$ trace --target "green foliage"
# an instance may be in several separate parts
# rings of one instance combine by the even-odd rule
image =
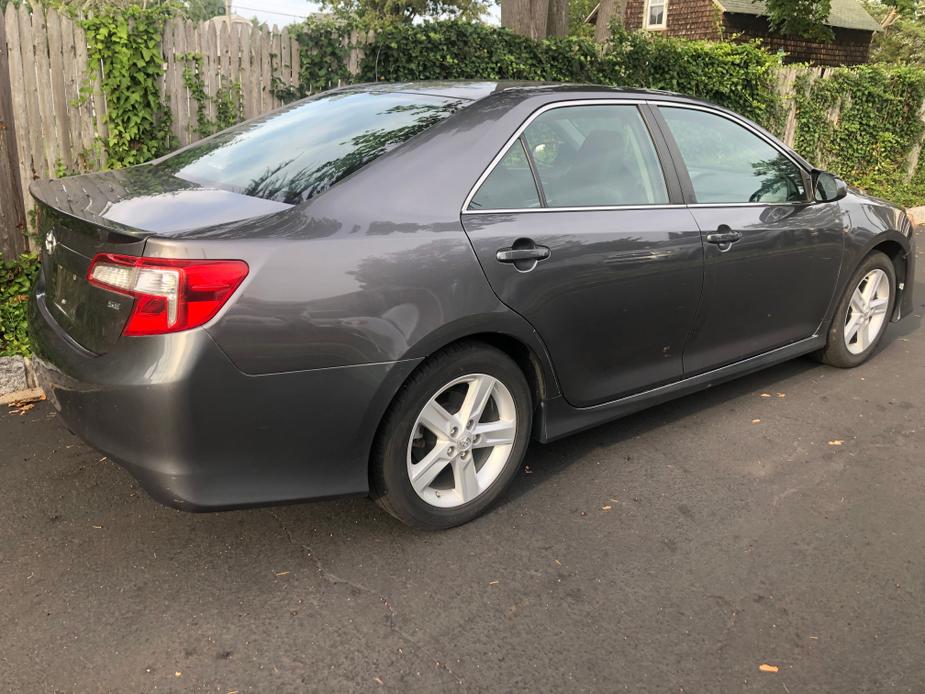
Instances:
[[[335,15],[358,17],[364,26],[371,27],[392,23],[411,23],[418,18],[444,18],[470,20],[478,20],[485,14],[490,4],[488,0],[321,0],[322,7],[332,10]]]
[[[679,40],[643,32],[628,33],[617,29],[610,55],[612,62],[623,73],[617,82],[625,85],[667,90],[693,95],[729,108],[775,130],[781,116],[776,80],[782,57],[763,50],[757,42],[740,43]]]
[[[38,261],[35,255],[25,254],[15,261],[0,261],[0,356],[25,355],[30,354],[27,321],[28,295],[38,270]]]
[[[350,52],[349,39],[357,24],[356,20],[325,17],[310,17],[302,24],[289,29],[294,32],[300,47],[300,76],[300,94],[286,94],[281,92],[279,85],[274,85],[280,98],[294,97],[324,90],[352,80],[348,67],[348,57]]]
[[[755,43],[710,42],[670,39],[641,32],[629,33],[617,29],[610,44],[602,51],[592,40],[573,37],[535,41],[503,29],[476,23],[449,21],[408,26],[393,25],[382,28],[366,51],[360,74],[361,81],[392,81],[471,78],[583,82],[680,91],[725,105],[766,125],[773,125],[780,114],[775,87],[776,71],[780,64],[779,56],[764,51]]]
[[[170,147],[170,113],[160,101],[159,82],[163,71],[160,45],[164,24],[172,8],[168,5],[142,6],[133,4],[126,7],[105,4],[81,22],[87,33],[90,60],[101,62],[103,75],[101,86],[106,99],[109,135],[106,143],[110,165],[116,168],[142,163],[165,153]]]
[[[225,5],[224,0],[186,0],[182,4],[180,11],[191,20],[196,22],[200,22],[225,14]]]
[[[803,75],[796,84],[797,125],[795,149],[819,166],[827,168],[870,193],[909,206],[925,203],[925,158],[920,159],[916,173],[909,182],[904,175],[910,150],[921,140],[925,126],[917,113],[925,97],[925,71],[907,67],[861,66],[853,69],[842,68],[830,71],[825,78],[812,80]]]
[[[802,36],[808,39],[816,41],[832,41],[834,36],[831,28],[825,24],[831,9],[831,0],[766,0],[767,13],[772,29],[782,34]]]
[[[184,62],[183,75],[184,85],[189,89],[191,97],[196,100],[197,108],[196,132],[203,138],[231,126],[243,119],[243,107],[240,82],[236,81],[218,87],[215,95],[211,97],[206,93],[203,72],[203,58],[200,52],[190,52],[176,56]],[[214,120],[209,118],[209,103],[215,106],[216,116]]]
[[[925,0],[899,0],[885,3],[878,0],[870,0],[864,4],[866,8],[880,23],[887,22],[884,30],[873,35],[870,56],[871,62],[877,62],[925,66]]]

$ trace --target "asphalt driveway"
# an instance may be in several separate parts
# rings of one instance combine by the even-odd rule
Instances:
[[[363,498],[207,515],[191,515],[161,507],[146,496],[128,474],[70,434],[45,402],[24,413],[0,411],[0,692],[274,691],[369,692],[497,691],[694,692],[924,692],[925,682],[925,333],[919,314],[891,327],[878,355],[864,367],[844,372],[801,359],[547,446],[533,445],[513,489],[491,515],[451,532],[423,533],[404,528]],[[925,257],[919,257],[916,310],[925,312]]]

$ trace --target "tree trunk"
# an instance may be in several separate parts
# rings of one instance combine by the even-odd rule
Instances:
[[[569,0],[548,0],[549,4],[546,31],[547,37],[552,38],[563,38],[569,35]]]
[[[547,20],[550,0],[501,0],[501,24],[515,33],[535,39],[541,39],[546,37]]]
[[[610,39],[611,33],[610,29],[612,22],[616,21],[623,27],[627,0],[601,0],[598,9],[595,28],[595,42],[604,43]]]

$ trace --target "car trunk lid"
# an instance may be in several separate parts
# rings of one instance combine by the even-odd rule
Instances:
[[[121,336],[134,302],[133,297],[92,285],[86,278],[93,259],[100,252],[132,256],[143,256],[147,239],[155,235],[167,237],[192,228],[207,227],[289,209],[288,205],[208,188],[170,176],[156,175],[145,166],[132,169],[71,177],[52,181],[35,181],[30,189],[37,202],[36,212],[40,237],[44,288],[43,298],[48,312],[63,330],[84,349],[97,354],[107,352]]]

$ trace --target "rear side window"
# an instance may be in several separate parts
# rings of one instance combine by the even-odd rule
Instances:
[[[536,163],[537,171],[548,207],[614,206],[664,204],[669,200],[663,175],[654,145],[638,109],[631,105],[588,105],[556,108],[542,113],[529,125],[523,136]]]
[[[540,208],[540,201],[528,160],[521,140],[519,137],[485,180],[469,204],[471,209],[519,209]]]
[[[290,204],[296,204],[317,195],[385,153],[451,115],[463,105],[463,101],[444,97],[390,92],[347,92],[327,95],[301,102],[257,120],[232,128],[172,156],[157,164],[179,178],[203,185]]]
[[[677,144],[689,174],[698,203],[773,203],[802,202],[806,200],[806,189],[800,169],[787,156],[754,133],[722,116],[698,110],[673,107],[659,107]]]

